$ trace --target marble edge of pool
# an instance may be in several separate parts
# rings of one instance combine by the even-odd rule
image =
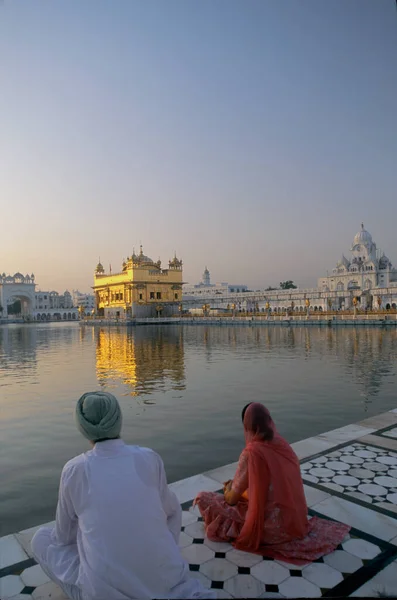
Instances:
[[[397,408],[390,411],[371,417],[359,422],[339,428],[293,443],[292,447],[301,461],[344,443],[355,440],[372,438],[374,433],[382,429],[397,425]],[[233,478],[238,462],[234,462],[169,484],[169,488],[174,492],[181,504],[192,501],[198,492],[203,490],[210,491],[215,491],[221,488],[223,481]],[[34,534],[42,525],[38,525],[13,534],[9,534],[0,538],[0,549],[6,545],[8,549],[12,549],[13,562],[17,563],[31,558],[30,542]],[[327,493],[311,489],[305,485],[305,490],[308,497],[308,505],[311,506],[327,502],[332,497],[332,493]],[[48,526],[54,526],[54,521],[44,524]],[[390,541],[397,544],[397,537],[392,540]],[[355,504],[343,501],[347,504]]]

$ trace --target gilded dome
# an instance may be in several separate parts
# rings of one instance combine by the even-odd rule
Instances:
[[[371,246],[373,242],[371,234],[366,230],[364,229],[364,225],[362,222],[361,226],[361,230],[356,234],[354,238],[353,245],[354,246],[361,244],[368,246]]]

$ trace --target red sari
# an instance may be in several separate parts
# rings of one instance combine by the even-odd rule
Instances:
[[[265,407],[254,402],[247,409],[244,419],[246,446],[241,455],[236,473],[232,483],[232,490],[241,497],[237,504],[233,506],[227,504],[222,494],[207,492],[199,492],[194,502],[199,508],[205,524],[207,537],[214,541],[229,541],[238,549],[297,564],[303,564],[314,560],[335,550],[350,530],[350,526],[314,517],[309,520],[307,514],[307,507],[300,470],[299,460],[289,444],[278,434],[269,413]],[[267,441],[263,440],[263,420],[265,416],[272,438]],[[257,428],[258,418],[262,429]]]

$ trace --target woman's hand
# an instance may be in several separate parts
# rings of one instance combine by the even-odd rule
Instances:
[[[227,480],[227,481],[223,483],[223,491],[224,493],[231,490],[232,480]]]

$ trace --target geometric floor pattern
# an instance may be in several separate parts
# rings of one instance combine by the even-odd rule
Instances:
[[[359,588],[392,558],[397,559],[397,547],[353,529],[338,548],[333,553],[305,566],[299,566],[236,550],[230,544],[212,542],[206,538],[202,520],[197,511],[192,509],[183,512],[183,529],[180,542],[183,556],[189,563],[192,576],[200,579],[204,585],[217,590],[219,598],[272,598],[295,598],[348,596]]]
[[[336,551],[310,564],[298,566],[235,550],[230,544],[212,542],[206,538],[203,523],[197,508],[192,508],[192,500],[197,492],[209,485],[212,491],[221,487],[221,482],[233,476],[228,465],[212,472],[206,473],[172,484],[182,506],[182,529],[179,542],[182,554],[189,565],[191,576],[201,580],[204,586],[216,590],[219,598],[248,598],[373,597],[386,593],[395,598],[397,591],[397,410],[367,420],[364,424],[352,425],[297,443],[294,447],[301,458],[301,468],[310,515],[339,520],[354,526]],[[31,556],[30,542],[36,528],[0,538],[0,600],[67,600],[62,592],[44,573]]]
[[[336,450],[320,455],[301,464],[302,477],[305,483],[313,483],[325,489],[334,491],[348,499],[353,498],[377,508],[397,513],[397,453],[388,449],[360,443],[352,443],[341,447]]]
[[[237,550],[227,543],[214,543],[206,538],[202,520],[197,510],[191,507],[191,501],[182,505],[182,529],[180,539],[181,553],[189,564],[191,576],[200,580],[206,588],[216,589],[218,598],[296,598],[348,596],[357,590],[392,560],[397,560],[397,547],[382,540],[353,529],[336,551],[308,565],[298,566]],[[0,598],[18,600],[65,600],[65,596],[48,578],[31,557],[0,570]]]

